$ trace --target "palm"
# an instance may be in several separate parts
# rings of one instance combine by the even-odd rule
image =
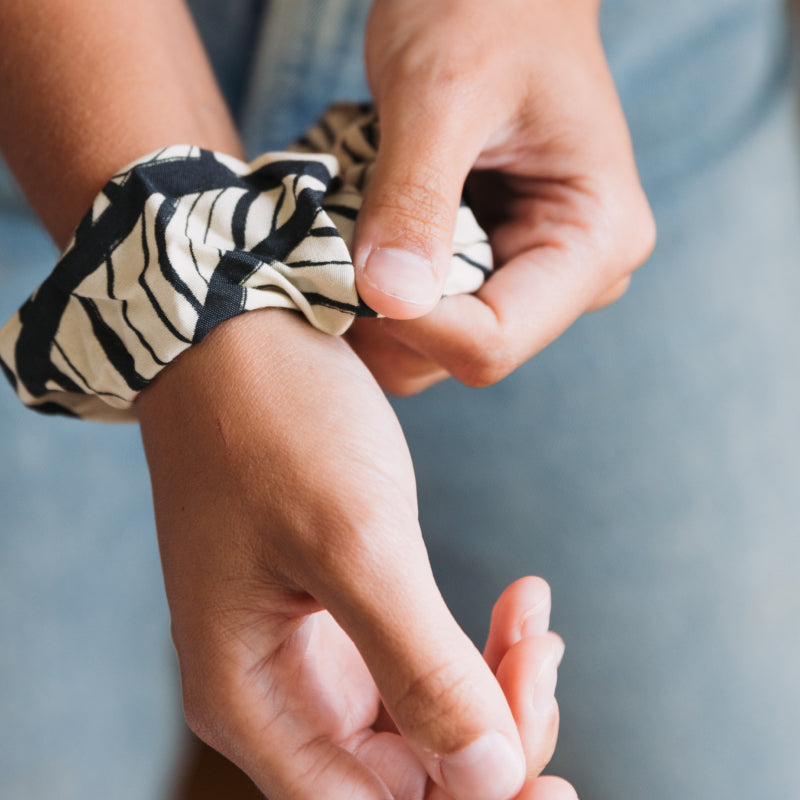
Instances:
[[[396,797],[421,798],[426,780],[425,769],[415,758],[402,738],[385,728],[392,726],[384,712],[376,685],[356,647],[327,611],[320,611],[302,618],[297,627],[258,666],[256,683],[263,697],[262,713],[267,727],[274,725],[293,731],[308,746],[319,750],[321,756],[326,751],[331,758],[342,758],[345,751],[355,755],[350,774],[337,767],[337,775],[352,782],[354,788],[361,785],[364,779],[358,761],[375,771]]]
[[[363,765],[375,772],[397,800],[448,800],[447,795],[429,780],[422,764],[418,761],[385,712],[376,685],[356,647],[327,611],[319,611],[298,618],[281,641],[272,643],[270,655],[241,666],[241,674],[248,675],[248,692],[260,696],[265,731],[276,726],[293,731],[303,747],[316,749],[339,763],[334,770],[339,780],[350,781],[354,790],[364,783]],[[556,735],[539,724],[533,725],[524,721],[525,711],[518,708],[524,743],[531,759],[531,775],[517,800],[564,800],[574,795],[566,783],[554,779],[539,779],[537,767],[549,754],[546,738]],[[498,674],[506,681],[510,702],[514,693],[529,692],[532,668],[530,655],[522,655],[512,647],[506,653],[496,653]],[[509,636],[501,623],[493,628],[487,650],[498,650],[498,641]],[[341,760],[346,753],[355,756],[350,763],[350,770],[342,769]],[[324,770],[319,773],[320,782],[327,778]],[[545,630],[547,622],[543,619],[539,629]]]
[[[375,684],[355,646],[327,612],[323,611],[305,617],[295,631],[264,661],[260,676],[267,700],[274,714],[290,715],[294,723],[336,742],[347,742],[354,736],[369,729],[375,722],[380,702]]]

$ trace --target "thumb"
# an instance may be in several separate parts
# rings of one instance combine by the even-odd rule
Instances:
[[[411,553],[395,553],[375,569],[360,569],[358,589],[334,587],[330,597],[319,598],[331,611],[359,649],[377,685],[385,707],[404,738],[433,780],[454,800],[509,800],[519,792],[525,779],[525,759],[517,727],[503,691],[483,658],[454,620],[437,589],[420,536]]]
[[[466,136],[459,112],[450,104],[441,102],[432,91],[410,97],[404,88],[389,94],[380,107],[380,140],[376,160],[356,226],[354,244],[357,289],[362,299],[379,314],[398,319],[416,318],[429,312],[440,300],[449,267],[457,213],[466,177],[480,149],[474,136]]]

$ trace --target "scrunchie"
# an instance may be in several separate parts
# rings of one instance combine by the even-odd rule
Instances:
[[[329,334],[344,334],[356,316],[376,316],[357,296],[350,247],[355,220],[376,154],[378,128],[372,107],[341,103],[333,107],[290,151],[264,154],[249,165],[235,158],[186,145],[169,146],[134,162],[109,181],[82,221],[52,273],[0,331],[0,365],[22,401],[37,411],[105,421],[133,421],[132,403],[159,371],[218,324],[248,310],[275,307],[299,310],[314,327]],[[482,284],[491,267],[491,250],[471,211],[463,204],[459,211],[445,295],[472,292]]]

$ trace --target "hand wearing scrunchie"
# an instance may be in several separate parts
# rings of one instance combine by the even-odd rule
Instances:
[[[595,0],[568,2],[377,0],[368,29],[367,68],[381,123],[381,145],[355,233],[353,252],[359,298],[386,319],[359,319],[344,339],[320,333],[291,311],[257,309],[222,322],[164,367],[135,403],[149,462],[163,565],[187,717],[195,732],[241,767],[272,800],[423,800],[568,800],[575,792],[564,780],[539,776],[555,745],[559,713],[553,694],[563,644],[548,630],[549,596],[544,582],[529,578],[511,586],[498,601],[483,658],[452,619],[433,581],[418,521],[413,468],[401,431],[381,389],[413,393],[450,374],[474,386],[497,381],[552,340],[582,313],[616,298],[653,244],[652,220],[635,171],[628,135],[601,48]],[[3,11],[2,61],[0,143],[33,205],[60,245],[65,246],[86,210],[110,178],[142,155],[181,142],[241,159],[241,149],[184,8],[177,0],[94,3],[72,0],[39,5],[8,0]],[[441,299],[462,190],[469,172],[466,195],[489,236],[497,270],[475,294]]]

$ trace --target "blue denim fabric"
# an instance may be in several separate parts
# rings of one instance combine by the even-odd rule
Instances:
[[[499,386],[476,393],[451,384],[397,405],[410,445],[420,489],[421,521],[446,599],[474,636],[482,638],[492,597],[513,577],[528,572],[544,575],[554,588],[553,624],[568,644],[558,683],[563,727],[552,769],[573,779],[580,796],[601,799],[703,797],[800,797],[794,754],[800,735],[800,638],[797,634],[800,495],[799,491],[800,316],[797,311],[800,202],[798,196],[793,104],[777,95],[749,134],[674,185],[664,182],[651,195],[660,227],[660,244],[619,305],[580,320],[564,337]]]
[[[16,800],[112,798],[144,800],[166,796],[177,763],[182,726],[177,676],[158,557],[147,473],[136,427],[80,425],[69,419],[34,416],[5,388],[0,394],[0,732],[0,797]],[[0,214],[0,315],[5,321],[50,269],[57,254],[50,240],[32,220],[20,212]]]
[[[266,150],[282,149],[318,118],[334,99],[369,99],[369,93],[363,73],[363,30],[370,4],[364,0],[327,0],[324,4],[313,0],[269,3],[263,17],[260,45],[254,61],[251,82],[241,113],[240,125],[246,150],[253,156]]]
[[[580,320],[567,334],[504,383],[476,393],[452,384],[396,405],[409,439],[420,488],[422,523],[446,597],[473,635],[482,637],[490,601],[507,582],[525,571],[544,575],[554,588],[554,625],[568,642],[559,682],[562,731],[552,770],[571,778],[582,797],[669,800],[679,797],[799,797],[800,776],[793,765],[800,732],[800,638],[797,631],[800,597],[795,575],[799,563],[800,321],[796,300],[800,286],[800,210],[794,93],[785,24],[775,3],[605,3],[604,30],[644,181],[659,224],[659,245],[620,304]]]
[[[506,583],[523,573],[541,573],[554,587],[554,626],[568,641],[559,684],[563,728],[553,768],[574,781],[580,795],[599,800],[800,797],[800,774],[793,767],[800,734],[800,635],[798,455],[800,392],[800,210],[793,79],[786,23],[778,0],[671,0],[605,0],[601,22],[612,68],[630,124],[639,166],[659,224],[659,245],[622,302],[582,319],[556,343],[497,387],[474,392],[451,382],[395,405],[408,436],[418,477],[423,528],[444,595],[471,636],[483,638],[492,601]],[[87,797],[159,797],[173,755],[178,705],[144,467],[135,431],[38,418],[18,407],[10,391],[0,393],[0,431],[4,455],[0,488],[0,720],[0,793],[9,797]],[[284,145],[332,99],[365,97],[360,31],[367,0],[275,0],[262,14],[257,2],[228,3],[242,37],[213,36],[215,57],[251,153]],[[0,310],[7,316],[48,268],[52,254],[32,228],[6,216],[0,224]],[[247,49],[248,31],[260,25],[256,49]],[[230,77],[253,65],[245,87]]]

